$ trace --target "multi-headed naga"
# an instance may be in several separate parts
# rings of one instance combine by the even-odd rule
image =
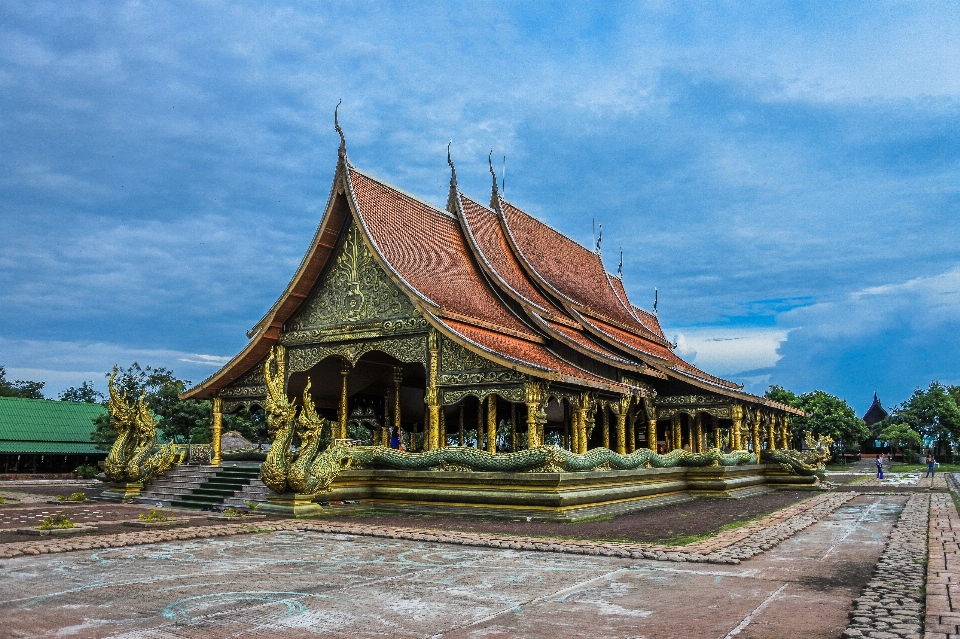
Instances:
[[[135,404],[129,400],[125,391],[121,393],[115,388],[115,379],[117,372],[116,366],[109,381],[110,398],[108,402],[108,413],[118,435],[104,463],[104,471],[107,478],[112,481],[123,482],[145,482],[168,469],[173,464],[176,454],[173,442],[160,447],[157,442],[157,425],[155,417],[146,405],[144,393]]]

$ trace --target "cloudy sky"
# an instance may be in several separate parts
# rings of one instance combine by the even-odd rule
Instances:
[[[283,289],[305,250],[322,212],[337,158],[332,108],[342,97],[341,118],[353,163],[433,203],[444,205],[448,178],[444,148],[451,139],[462,189],[483,201],[488,195],[487,152],[493,147],[509,199],[586,245],[592,244],[592,219],[603,224],[603,256],[612,271],[623,246],[625,283],[634,303],[650,309],[657,287],[661,321],[681,353],[709,371],[746,384],[755,393],[774,383],[802,392],[818,388],[840,395],[862,412],[876,390],[887,405],[934,380],[960,384],[960,71],[960,3],[889,3],[638,3],[426,3],[20,2],[8,0],[0,5],[0,361],[11,378],[46,380],[49,396],[89,378],[103,386],[103,373],[115,363],[164,366],[197,383],[246,344],[245,334]]]

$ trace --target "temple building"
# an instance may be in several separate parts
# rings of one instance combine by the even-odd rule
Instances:
[[[872,456],[891,453],[891,449],[888,442],[884,442],[876,438],[879,432],[877,425],[890,415],[883,407],[876,393],[874,393],[873,401],[871,405],[862,417],[866,425],[870,430],[872,434],[871,438],[861,442],[861,454]]]
[[[213,400],[215,431],[227,411],[262,408],[267,394],[263,364],[274,346],[283,346],[287,397],[298,402],[308,383],[318,412],[334,422],[334,439],[356,437],[360,425],[375,444],[386,444],[391,432],[401,428],[410,451],[469,444],[491,451],[511,451],[552,443],[581,454],[600,445],[624,454],[645,446],[661,452],[681,448],[695,453],[714,447],[754,451],[790,447],[789,416],[801,411],[745,392],[740,385],[715,377],[680,358],[664,335],[657,316],[630,302],[622,279],[606,271],[599,252],[587,249],[502,198],[494,174],[489,198],[473,198],[459,191],[453,162],[446,208],[439,209],[351,165],[343,139],[326,209],[301,264],[279,299],[250,331],[246,347],[214,375],[185,393],[183,397]]]

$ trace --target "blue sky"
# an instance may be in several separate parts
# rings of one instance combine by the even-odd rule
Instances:
[[[755,393],[774,382],[800,392],[819,388],[840,395],[862,412],[876,391],[890,405],[932,380],[960,384],[960,135],[960,3],[939,3],[576,3],[312,3],[82,3],[8,1],[0,5],[0,358],[10,377],[46,380],[49,395],[89,378],[99,383],[113,363],[165,366],[196,383],[245,345],[245,334],[281,292],[304,252],[322,213],[337,155],[331,112],[337,100],[353,163],[439,206],[447,199],[446,143],[452,139],[461,188],[483,201],[488,192],[487,151],[506,158],[506,197],[586,245],[592,242],[591,220],[602,223],[604,259],[613,271],[623,246],[625,283],[634,302],[649,309],[657,287],[661,321],[681,353],[709,371],[746,384]]]

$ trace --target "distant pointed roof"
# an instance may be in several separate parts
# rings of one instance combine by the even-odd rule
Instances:
[[[889,414],[882,406],[875,391],[872,404],[871,405],[862,418],[867,425],[872,425],[886,418]]]

